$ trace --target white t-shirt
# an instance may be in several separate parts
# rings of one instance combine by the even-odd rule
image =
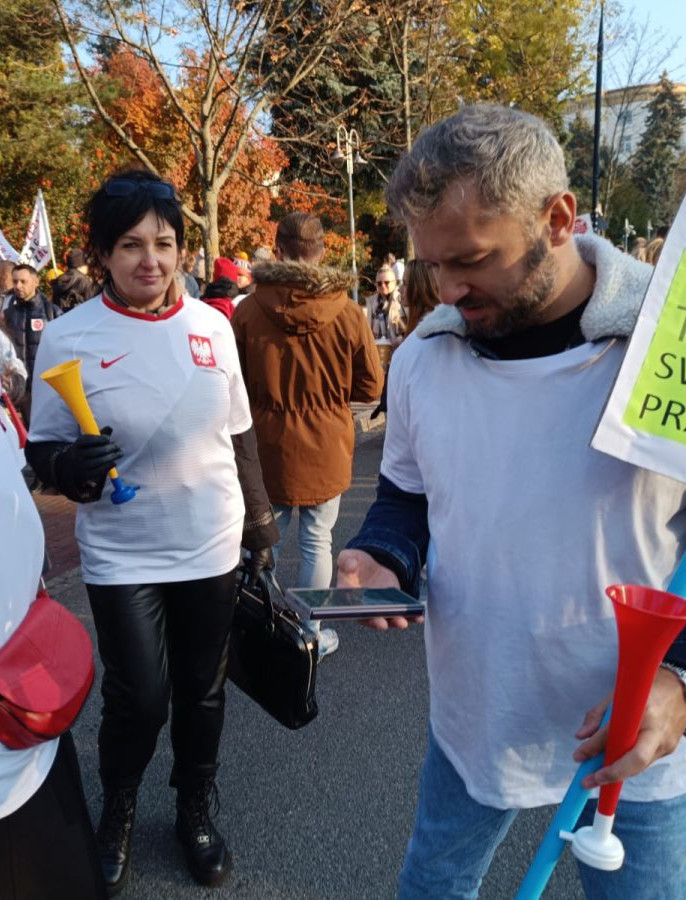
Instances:
[[[530,807],[560,802],[577,768],[571,754],[579,742],[573,736],[587,711],[613,689],[617,648],[615,618],[604,588],[618,581],[664,587],[676,563],[686,531],[683,485],[590,449],[589,443],[623,354],[623,342],[588,343],[557,355],[536,359],[493,361],[474,355],[463,341],[450,334],[422,340],[412,334],[394,354],[389,382],[389,406],[382,473],[404,491],[427,493],[431,540],[428,563],[429,593],[426,638],[432,728],[440,745],[478,802],[498,808]],[[686,741],[681,740],[677,751],[625,785],[622,796],[630,800],[663,799],[686,793]]]
[[[225,573],[238,564],[244,508],[230,436],[250,429],[251,419],[232,330],[226,318],[203,302],[185,297],[161,317],[130,311],[98,296],[48,324],[41,341],[35,367],[30,437],[32,441],[74,441],[80,432],[77,423],[62,399],[38,374],[69,359],[80,358],[85,393],[99,426],[112,426],[114,440],[125,452],[117,468],[125,483],[141,486],[134,499],[121,505],[113,505],[109,480],[99,502],[78,505],[76,535],[80,547],[84,581],[95,584],[154,583],[199,579]]]
[[[23,455],[19,449],[17,435],[5,415],[0,410],[0,647],[7,642],[23,619],[37,593],[44,557],[43,531],[38,513],[21,474]],[[26,750],[10,750],[0,743],[0,818],[10,815],[28,801],[39,788],[49,773],[57,752],[58,740],[53,740]]]

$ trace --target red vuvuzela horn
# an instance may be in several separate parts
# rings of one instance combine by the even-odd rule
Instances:
[[[631,749],[636,742],[653,680],[666,651],[686,623],[686,600],[673,594],[650,588],[632,585],[613,585],[606,590],[613,603],[617,623],[619,643],[619,657],[605,757],[605,765],[610,765]],[[593,826],[581,828],[573,834],[572,847],[574,854],[586,864],[605,870],[615,870],[623,864],[624,852],[621,842],[611,831],[617,804],[623,783],[617,782],[602,786]]]

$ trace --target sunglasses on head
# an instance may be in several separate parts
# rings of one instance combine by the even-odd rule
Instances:
[[[129,196],[140,190],[145,190],[153,197],[157,199],[175,199],[175,191],[173,186],[166,182],[161,182],[148,179],[139,180],[135,180],[123,178],[113,178],[105,183],[104,188],[107,195],[113,197],[122,197]]]

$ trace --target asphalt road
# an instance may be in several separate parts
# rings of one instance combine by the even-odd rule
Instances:
[[[121,896],[138,900],[170,900],[194,897],[234,898],[246,900],[391,900],[412,824],[419,770],[425,746],[428,710],[422,628],[384,634],[373,633],[351,622],[339,626],[340,650],[321,664],[316,677],[320,716],[302,730],[293,733],[277,724],[229,683],[218,783],[222,803],[217,822],[229,839],[234,859],[233,873],[221,888],[199,888],[187,873],[173,833],[174,793],[167,785],[171,764],[168,736],[164,730],[140,792],[129,889]],[[498,853],[479,896],[485,900],[512,899],[550,817],[550,809],[522,813]],[[344,498],[334,536],[337,551],[356,530],[374,494],[383,436],[382,431],[358,435],[354,484]],[[74,730],[90,811],[97,822],[101,800],[96,753],[100,695],[94,690]],[[552,900],[573,900],[584,897],[567,850],[544,897]],[[92,627],[84,589],[74,571],[51,581],[54,592]],[[294,526],[280,558],[279,577],[285,587],[294,584],[296,567]]]

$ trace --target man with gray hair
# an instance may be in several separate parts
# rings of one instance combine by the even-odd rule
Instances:
[[[398,586],[417,594],[421,567],[426,559],[429,587],[425,635],[431,699],[429,742],[422,774],[416,823],[400,879],[401,898],[475,898],[495,851],[519,809],[560,802],[579,762],[603,750],[607,731],[599,726],[614,683],[617,643],[614,616],[604,588],[617,581],[663,587],[686,542],[683,485],[593,450],[588,446],[632,330],[652,270],[596,236],[573,237],[577,201],[569,190],[562,151],[543,121],[518,110],[477,103],[425,131],[397,167],[387,191],[390,210],[408,226],[418,257],[434,268],[442,304],[398,348],[390,370],[387,429],[377,497],[361,529],[338,558],[339,586]],[[580,864],[581,879],[589,898],[683,898],[686,881],[686,742],[679,740],[686,726],[686,640],[678,638],[656,676],[635,748],[617,761],[583,778],[587,789],[626,779],[614,827],[626,850],[625,866],[617,872],[602,872]],[[378,620],[374,628],[407,627],[407,619]],[[590,823],[596,801],[590,801],[581,819]]]

